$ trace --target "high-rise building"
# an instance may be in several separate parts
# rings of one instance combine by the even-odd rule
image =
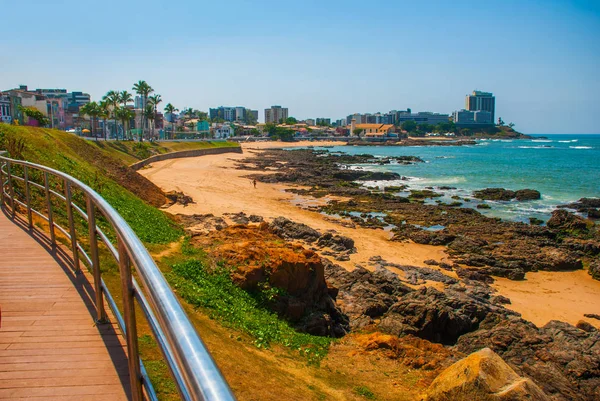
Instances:
[[[331,119],[329,118],[317,118],[316,121],[316,125],[327,125],[327,126],[331,125]]]
[[[279,105],[275,105],[270,108],[265,110],[265,123],[279,123],[286,120],[288,117],[288,108],[283,108]]]
[[[465,109],[469,111],[488,111],[491,115],[491,122],[495,121],[495,98],[492,93],[488,92],[477,91],[473,91],[471,95],[466,95]]]
[[[215,119],[221,119],[225,121],[236,122],[243,122],[247,121],[247,117],[252,116],[257,120],[258,115],[258,111],[245,108],[240,106],[232,107],[225,106],[221,106],[217,108],[209,108],[209,117],[214,120]]]

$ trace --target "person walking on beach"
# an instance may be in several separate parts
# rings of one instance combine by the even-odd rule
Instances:
[[[253,179],[252,182],[253,185],[256,190],[256,183],[257,183],[256,179]]]

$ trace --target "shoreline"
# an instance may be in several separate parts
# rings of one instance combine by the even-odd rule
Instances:
[[[158,162],[139,172],[166,191],[176,190],[191,196],[196,203],[187,206],[173,205],[166,210],[173,214],[211,214],[218,216],[228,213],[244,212],[248,215],[255,214],[263,217],[267,220],[282,216],[299,223],[303,223],[322,232],[334,230],[339,234],[354,239],[358,252],[351,255],[349,261],[331,260],[347,270],[353,270],[357,265],[370,269],[369,258],[380,257],[390,263],[431,268],[442,271],[439,267],[425,264],[424,260],[434,260],[438,262],[450,262],[445,246],[424,245],[411,242],[389,242],[390,233],[383,230],[375,230],[361,227],[349,228],[337,224],[322,213],[301,208],[326,202],[336,197],[315,198],[284,191],[289,188],[301,189],[303,187],[280,183],[270,184],[259,182],[255,190],[250,179],[243,177],[253,173],[266,173],[259,170],[240,170],[235,168],[235,164],[242,159],[262,153],[267,149],[312,146],[330,146],[323,143],[305,142],[264,142],[241,144],[245,154],[212,155],[186,159],[180,159]],[[540,326],[552,320],[560,320],[575,324],[582,319],[599,328],[600,322],[593,319],[584,318],[583,313],[599,313],[596,305],[600,305],[600,282],[593,279],[583,270],[573,272],[528,272],[526,280],[519,281],[497,278],[492,286],[498,293],[513,300],[513,304],[506,307],[522,314],[524,318]],[[441,283],[425,281],[425,286],[439,287]],[[402,278],[404,272],[389,267]],[[443,272],[449,276],[456,277],[455,273]]]

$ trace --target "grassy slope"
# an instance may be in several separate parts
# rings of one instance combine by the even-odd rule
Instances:
[[[394,400],[412,400],[423,386],[414,386],[420,378],[419,374],[394,361],[374,355],[358,353],[350,338],[334,344],[320,366],[308,365],[306,357],[274,342],[269,349],[258,348],[256,344],[262,344],[259,337],[249,330],[244,330],[245,321],[235,325],[230,321],[224,326],[212,319],[221,317],[219,309],[207,309],[203,299],[202,302],[182,303],[237,396],[241,400],[358,400],[365,399]],[[180,248],[183,231],[166,214],[140,199],[156,190],[140,179],[139,175],[126,176],[124,164],[144,157],[134,153],[145,150],[133,143],[90,142],[60,131],[22,127],[14,127],[0,124],[0,147],[11,140],[19,139],[26,143],[20,158],[58,169],[74,176],[94,188],[118,210],[154,254],[161,268],[173,284],[190,288],[184,277],[173,272],[172,267],[194,255],[184,255]],[[164,363],[145,323],[138,312],[140,348],[148,369],[162,400],[176,400],[177,395]],[[143,144],[144,148],[159,152],[195,148],[199,143],[171,143],[167,145]],[[103,276],[118,303],[120,297],[118,273],[108,267]],[[249,320],[264,313],[248,311]],[[253,302],[242,294],[236,301]],[[134,192],[122,186],[127,184]]]

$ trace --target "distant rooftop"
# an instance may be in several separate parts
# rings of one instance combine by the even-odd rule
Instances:
[[[473,96],[481,96],[492,97],[493,95],[494,94],[490,92],[486,92],[474,90],[473,93],[472,91]]]

